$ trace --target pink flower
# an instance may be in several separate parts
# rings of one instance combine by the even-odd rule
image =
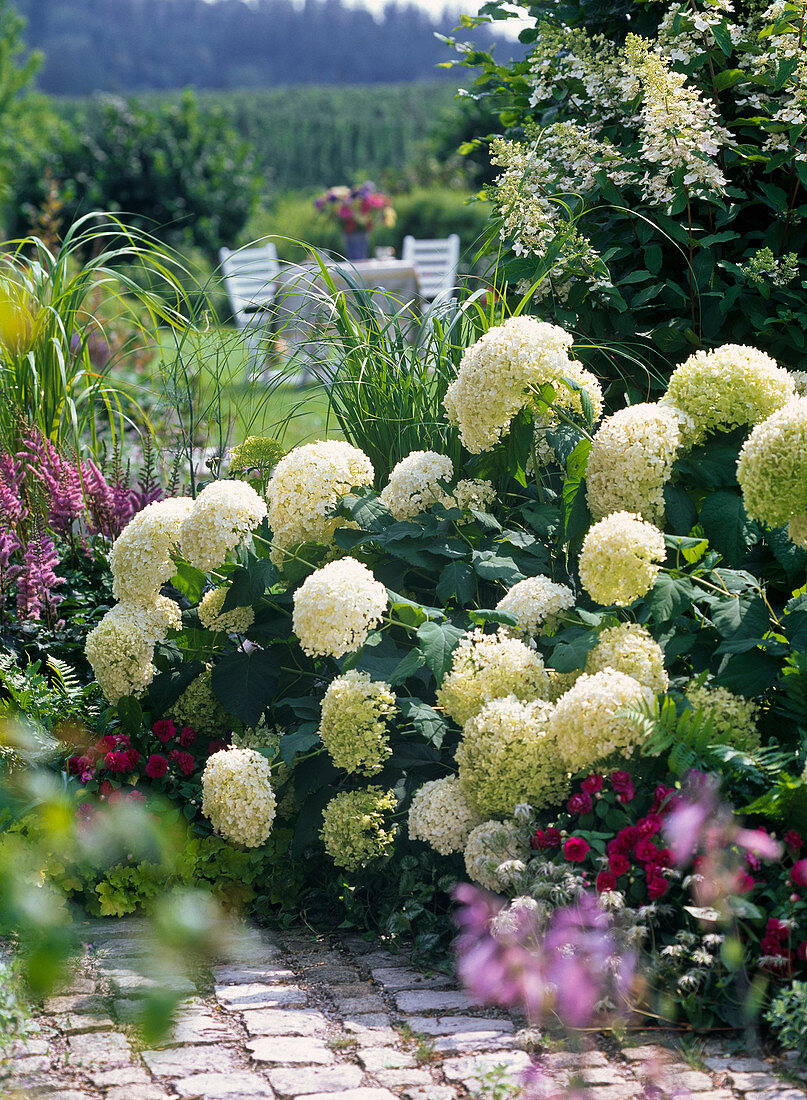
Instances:
[[[563,850],[564,858],[573,862],[582,862],[586,857],[590,850],[590,846],[586,840],[581,837],[572,836],[566,841]]]
[[[635,857],[642,863],[654,865],[657,863],[658,849],[656,845],[649,839],[642,839],[637,844],[635,848]]]
[[[604,780],[602,775],[596,774],[591,774],[582,781],[581,787],[582,791],[592,795],[597,793],[602,790]]]
[[[745,871],[739,871],[736,878],[735,887],[737,893],[749,893],[755,888],[756,883],[753,877]]]
[[[734,833],[734,841],[749,852],[762,859],[771,861],[779,859],[782,854],[782,848],[778,841],[774,838],[763,828],[751,830],[740,828]]]
[[[610,892],[617,889],[617,879],[613,873],[607,871],[603,871],[598,874],[596,881],[596,889],[598,893]]]
[[[633,800],[635,796],[635,788],[630,774],[624,771],[619,770],[611,773],[610,778],[612,788],[617,796],[618,802],[627,803]]]
[[[798,831],[791,829],[784,835],[784,842],[788,849],[796,853],[800,852],[804,844],[804,840]]]
[[[807,887],[807,859],[802,859],[795,864],[791,871],[790,880],[794,886]]]
[[[187,776],[192,774],[196,767],[195,760],[191,754],[177,750],[173,750],[170,755],[170,759],[175,762],[183,774]]]
[[[667,880],[662,877],[655,874],[648,874],[647,883],[648,894],[651,899],[655,900],[665,895],[669,888],[669,884]]]
[[[591,812],[592,808],[592,800],[590,794],[583,792],[572,795],[567,804],[567,809],[570,814],[584,815]]]
[[[630,870],[631,864],[627,856],[621,852],[615,852],[609,859],[609,866],[612,873],[618,878],[625,874]]]
[[[636,827],[642,837],[649,838],[659,832],[663,825],[663,821],[660,815],[656,814],[649,814],[637,822]]]
[[[178,739],[180,746],[187,748],[192,745],[196,739],[196,732],[194,728],[189,726],[183,726],[179,734]]]
[[[164,756],[157,754],[152,754],[149,757],[145,767],[145,774],[151,778],[155,779],[163,777],[168,772],[168,762]]]
[[[162,719],[154,723],[152,730],[155,737],[163,743],[166,743],[175,736],[176,729],[172,720],[168,719]]]

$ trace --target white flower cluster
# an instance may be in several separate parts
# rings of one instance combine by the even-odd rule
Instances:
[[[308,655],[340,657],[359,648],[381,619],[389,603],[385,587],[375,579],[368,568],[354,559],[348,557],[330,563],[308,576],[294,595],[293,614],[293,627],[303,649]]]
[[[658,574],[666,553],[664,537],[660,530],[637,515],[621,511],[612,514],[592,525],[584,540],[579,560],[580,581],[594,600],[604,606],[626,606],[647,593],[652,587]]]
[[[640,163],[654,166],[644,176],[641,183],[646,199],[669,208],[678,195],[677,177],[682,173],[684,186],[693,194],[708,196],[725,188],[726,180],[717,159],[722,149],[734,145],[731,136],[721,124],[713,105],[704,101],[696,89],[688,85],[686,76],[670,67],[669,59],[651,51],[649,42],[631,34],[626,41],[626,57],[628,66],[639,82],[642,90]]]
[[[85,653],[103,693],[110,703],[115,704],[121,697],[133,694],[142,694],[151,682],[156,671],[152,662],[155,644],[165,638],[169,629],[179,629],[181,616],[178,606],[166,597],[154,596],[149,604],[119,603],[109,611],[86,638]]]
[[[202,626],[209,630],[236,633],[243,633],[254,623],[254,611],[252,607],[238,606],[223,613],[222,608],[229,591],[229,586],[222,586],[210,590],[204,594],[198,606],[198,615]]]
[[[669,678],[664,666],[664,654],[659,644],[654,640],[645,627],[635,623],[624,623],[604,630],[600,633],[596,646],[590,651],[586,663],[586,672],[592,674],[611,668],[633,678],[656,694],[664,694],[669,686]]]
[[[760,746],[760,737],[756,722],[758,707],[752,700],[733,693],[722,687],[692,682],[685,687],[685,696],[694,709],[702,711],[712,722],[713,742],[727,744],[744,751],[753,751]]]
[[[354,774],[373,775],[380,771],[392,751],[386,733],[386,725],[395,708],[395,697],[386,683],[372,680],[367,672],[350,670],[330,683],[322,701],[319,736],[336,766]]]
[[[456,753],[460,781],[465,794],[480,813],[487,815],[512,815],[517,804],[526,803],[539,808],[561,801],[569,786],[567,771],[559,757],[557,744],[548,726],[553,707],[548,703],[539,701],[525,703],[511,695],[491,701],[475,716],[466,721],[462,739]]]
[[[807,397],[800,397],[792,400],[755,427],[742,448],[737,465],[737,478],[742,490],[745,507],[751,517],[771,527],[791,523],[791,538],[795,530],[797,537],[803,531],[807,512]]]
[[[451,668],[437,692],[437,702],[460,726],[479,713],[486,704],[496,699],[511,695],[525,703],[546,697],[548,690],[548,677],[540,657],[520,640],[501,629],[494,635],[486,635],[478,628],[465,634],[453,652]]]
[[[404,520],[424,512],[433,504],[444,499],[446,494],[441,483],[452,480],[454,471],[451,459],[434,451],[415,451],[399,462],[391,471],[388,483],[379,496],[381,502],[397,520]]]
[[[191,564],[202,570],[207,571],[219,565],[225,560],[227,553],[237,548],[260,524],[267,514],[266,504],[251,486],[241,480],[217,480],[207,485],[195,500],[181,527],[180,542],[183,555]]]
[[[566,586],[552,581],[547,577],[538,575],[517,582],[496,605],[496,609],[507,612],[515,616],[518,630],[527,635],[534,635],[539,632],[550,633],[557,627],[564,611],[573,607],[575,602],[573,592]]]
[[[374,477],[373,465],[362,451],[343,441],[321,441],[296,448],[279,461],[268,484],[269,520],[276,549],[272,559],[282,564],[284,550],[309,541],[330,545],[336,528],[348,523],[332,514],[340,499],[353,488],[371,485]]]
[[[792,516],[788,525],[788,534],[791,541],[802,548],[807,550],[807,512],[796,516]]]
[[[465,511],[472,508],[478,511],[485,511],[489,505],[493,503],[496,497],[495,489],[491,482],[484,479],[461,479],[443,503],[448,508],[453,507]]]
[[[795,396],[795,386],[789,373],[776,365],[775,361],[765,353],[744,345],[725,345],[708,352],[698,351],[677,367],[671,376],[664,402],[682,410],[692,421],[681,423],[685,446],[699,444],[713,431],[728,431],[743,425],[755,425],[764,420]]]
[[[464,854],[466,871],[470,879],[486,889],[501,893],[504,876],[499,875],[499,869],[509,864],[526,860],[529,854],[529,847],[518,826],[513,822],[485,821],[472,830],[466,845]]]
[[[463,443],[469,451],[477,454],[490,449],[508,432],[511,420],[522,409],[534,402],[542,385],[551,384],[555,389],[554,403],[560,407],[581,413],[580,395],[569,390],[561,380],[565,375],[586,389],[598,417],[602,410],[602,394],[597,380],[578,363],[568,357],[573,338],[562,328],[525,316],[518,316],[492,328],[464,352],[456,379],[447,388],[444,405],[449,421],[458,425]]]
[[[267,760],[255,750],[230,748],[212,754],[207,761],[202,777],[202,812],[211,823],[215,831],[230,842],[252,848],[262,845],[268,839],[276,810],[275,798],[271,785],[271,772]]]
[[[644,737],[640,725],[627,716],[617,713],[627,706],[653,702],[655,693],[632,677],[609,667],[593,674],[582,674],[575,683],[556,703],[549,720],[550,733],[556,738],[558,751],[565,765],[573,772],[585,769],[615,752],[628,756]]]
[[[190,498],[170,498],[147,506],[136,514],[117,538],[110,553],[110,565],[113,576],[113,594],[118,601],[141,604],[149,604],[175,572],[174,554],[180,541],[180,530],[194,504]]]
[[[623,409],[604,419],[594,438],[586,468],[586,488],[589,507],[596,520],[617,511],[636,513],[652,523],[662,523],[664,518],[664,487],[669,479],[682,441],[681,416],[674,407],[658,404],[642,403]]]
[[[483,820],[467,800],[457,775],[424,783],[414,794],[408,816],[408,830],[411,839],[425,842],[443,856],[463,850],[473,829]]]
[[[387,814],[395,810],[397,803],[396,798],[392,791],[384,792],[380,787],[369,787],[365,789],[339,792],[325,807],[320,835],[326,850],[337,866],[353,871],[389,854],[393,846],[395,835],[394,828],[385,828]]]

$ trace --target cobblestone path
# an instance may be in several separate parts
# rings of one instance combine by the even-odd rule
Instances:
[[[137,1000],[154,981],[143,973],[145,952],[136,921],[87,922],[83,929],[84,955],[69,987],[47,1001],[28,1038],[1,1070],[0,1095],[58,1100],[250,1100],[261,1098],[324,1100],[509,1100],[531,1056],[519,1047],[518,1024],[491,1010],[477,1007],[445,976],[418,972],[404,954],[393,954],[358,939],[319,937],[304,929],[284,932],[247,931],[236,959],[225,960],[194,983],[178,977],[185,998],[175,1030],[162,1049],[142,1049],[129,1025]],[[591,1100],[693,1096],[697,1100],[806,1100],[807,1069],[792,1061],[777,1064],[747,1055],[725,1054],[716,1043],[691,1044],[699,1058],[683,1061],[680,1045],[663,1046],[657,1035],[633,1037],[620,1047],[605,1037],[581,1054],[562,1049],[534,1056],[563,1095],[582,1084]]]

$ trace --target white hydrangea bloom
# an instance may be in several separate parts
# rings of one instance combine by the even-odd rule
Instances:
[[[478,628],[465,634],[453,652],[451,669],[437,692],[437,703],[461,726],[478,713],[488,702],[512,694],[524,703],[547,697],[549,681],[540,656],[523,642],[501,629],[494,635],[486,635]]]
[[[788,535],[792,542],[804,549],[807,549],[807,513],[799,515],[792,516],[789,522]]]
[[[752,347],[728,344],[708,352],[698,351],[677,367],[671,376],[663,403],[674,406],[690,416],[693,424],[682,424],[684,446],[692,446],[702,442],[713,431],[729,431],[743,425],[755,425],[764,420],[795,396],[795,385],[789,372],[779,367],[770,356]]]
[[[474,828],[469,837],[464,852],[466,871],[470,879],[489,891],[501,893],[503,884],[498,872],[499,868],[510,862],[527,860],[529,853],[528,844],[518,826],[511,822],[487,821]]]
[[[566,766],[573,772],[584,770],[616,751],[628,757],[645,736],[639,725],[626,716],[617,714],[624,707],[644,703],[651,704],[654,700],[654,693],[632,677],[609,668],[591,675],[583,674],[557,702],[549,720],[550,731],[556,739],[558,751]]]
[[[586,468],[586,488],[589,507],[596,520],[616,511],[625,511],[638,514],[650,522],[661,523],[664,518],[664,487],[669,479],[682,439],[680,418],[674,407],[657,404],[643,403],[620,410],[603,421],[594,438]]]
[[[103,693],[110,703],[115,704],[122,696],[142,694],[152,681],[156,671],[152,662],[156,643],[163,640],[170,629],[180,629],[181,614],[177,605],[167,597],[156,596],[150,604],[120,603],[109,610],[86,638],[85,653]]]
[[[525,801],[538,808],[559,803],[570,787],[567,771],[559,757],[557,744],[548,726],[553,705],[542,701],[524,703],[511,695],[491,701],[475,716],[466,722],[462,739],[456,753],[461,785],[470,802],[484,815],[513,815],[516,805]]]
[[[202,777],[202,813],[211,823],[215,831],[229,841],[250,848],[258,847],[266,841],[270,833],[276,810],[276,801],[271,785],[271,771],[267,760],[255,750],[246,748],[230,748],[212,754],[207,761]]]
[[[449,776],[423,784],[414,794],[408,816],[409,838],[426,842],[440,854],[447,855],[464,849],[471,832],[483,820],[466,798],[457,776]]]
[[[791,401],[754,428],[741,451],[737,465],[737,477],[742,491],[746,510],[751,517],[771,527],[781,526],[796,517],[796,531],[798,535],[802,521],[798,518],[807,513],[807,397],[800,397]]]
[[[597,416],[602,412],[602,394],[597,379],[569,357],[572,338],[563,328],[525,316],[518,316],[492,328],[464,352],[456,379],[447,388],[444,405],[449,421],[458,425],[463,443],[470,452],[478,454],[495,446],[508,431],[512,419],[522,409],[528,406],[545,383],[554,384],[556,392],[555,404],[566,409],[581,412],[580,395],[569,390],[560,380],[565,375],[587,389]]]
[[[183,522],[180,534],[182,553],[191,564],[205,571],[220,565],[225,559],[228,552],[237,548],[262,521],[266,517],[267,509],[265,502],[248,483],[238,480],[218,480],[207,485],[193,503],[193,507]]]
[[[254,623],[254,611],[252,607],[236,607],[222,613],[222,608],[229,590],[228,585],[212,589],[205,593],[198,606],[198,615],[202,626],[210,630],[237,633],[244,633]]]
[[[347,557],[328,564],[307,577],[294,596],[293,627],[303,649],[308,655],[340,657],[359,648],[365,641],[368,634],[380,621],[389,603],[385,587],[375,579],[368,568],[354,559]]]
[[[574,595],[567,586],[554,582],[544,576],[535,576],[517,582],[496,605],[496,609],[510,613],[516,617],[518,630],[529,635],[535,635],[540,631],[548,633],[556,628],[564,611],[573,607],[575,602]]]
[[[585,672],[592,674],[610,668],[632,677],[656,694],[664,694],[669,686],[669,678],[664,666],[664,654],[659,644],[654,640],[645,627],[635,623],[623,623],[601,631],[596,645],[587,658]]]
[[[348,525],[345,520],[331,515],[340,499],[354,488],[373,484],[374,472],[370,459],[360,450],[343,441],[318,441],[296,448],[278,462],[268,485],[269,519],[274,541],[280,551],[272,557],[282,563],[282,550],[310,541],[331,545],[336,527]]]
[[[443,499],[446,495],[441,483],[452,480],[454,471],[451,459],[434,451],[415,451],[399,462],[391,471],[388,483],[380,495],[380,502],[399,520],[404,520],[424,512],[433,504]]]
[[[479,511],[485,511],[496,499],[495,487],[489,481],[482,479],[461,479],[453,490],[443,502],[446,507],[455,507],[463,511],[473,508]]]
[[[795,389],[797,396],[807,396],[807,371],[790,371],[789,373]]]
[[[702,710],[712,722],[713,742],[727,744],[744,751],[753,751],[760,746],[760,737],[757,724],[758,707],[752,700],[721,687],[705,683],[690,682],[685,689],[685,696],[694,708]]]
[[[607,516],[591,527],[584,540],[579,561],[580,580],[593,599],[603,606],[615,605],[626,606],[645,594],[652,588],[661,567],[656,563],[663,562],[666,552],[663,533],[637,515],[620,511]]]
[[[176,571],[173,558],[179,542],[182,525],[194,504],[190,498],[171,498],[148,505],[135,515],[115,541],[110,554],[110,565],[113,576],[113,594],[117,600],[132,603],[150,604],[164,583],[168,581]]]
[[[330,683],[322,701],[319,735],[335,765],[352,774],[373,775],[380,771],[392,751],[386,732],[387,722],[394,712],[396,698],[386,683],[372,680],[367,672],[350,670]]]

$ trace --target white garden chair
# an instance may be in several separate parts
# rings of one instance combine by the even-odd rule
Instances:
[[[263,372],[268,340],[270,336],[280,267],[276,247],[272,242],[265,245],[231,250],[223,246],[219,252],[220,264],[232,312],[237,328],[244,332],[248,353],[246,370],[248,379]]]
[[[459,259],[460,240],[458,234],[452,234],[448,237],[440,239],[417,239],[410,235],[404,237],[402,251],[402,259],[413,264],[416,270],[421,298],[430,302],[447,300],[452,296],[456,283]]]

